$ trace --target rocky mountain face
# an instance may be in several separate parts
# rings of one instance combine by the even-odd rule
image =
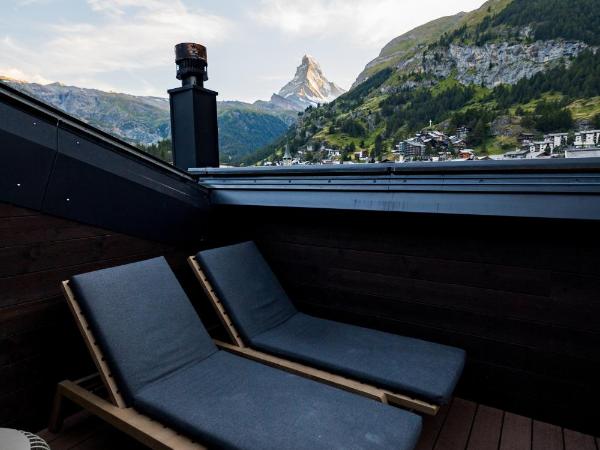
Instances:
[[[344,93],[346,91],[325,77],[319,64],[314,57],[305,54],[301,63],[297,68],[294,78],[281,89],[277,94],[273,94],[271,102],[285,109],[294,109],[301,112],[309,106],[314,106],[331,102]]]
[[[431,86],[436,84],[436,80],[451,77],[465,85],[478,85],[490,88],[503,84],[513,85],[523,78],[529,78],[538,73],[569,61],[590,47],[587,43],[578,41],[567,41],[560,39],[530,42],[491,42],[479,45],[450,44],[446,47],[427,47],[406,58],[400,58],[392,67],[400,74],[420,73],[429,77],[419,83],[408,78],[400,87],[412,89],[421,86]],[[376,59],[377,63],[381,64],[382,59]]]
[[[444,78],[454,76],[463,84],[476,84],[491,87],[501,84],[514,84],[523,78],[530,78],[537,73],[574,58],[587,48],[597,46],[600,42],[594,31],[600,24],[597,0],[576,0],[570,3],[565,0],[489,0],[478,9],[469,13],[461,12],[455,15],[438,19],[416,28],[390,41],[382,50],[379,56],[368,63],[355,82],[353,88],[384,68],[392,68],[401,74],[421,73]]]
[[[107,132],[132,143],[151,144],[166,138],[170,135],[169,99],[165,98],[151,97],[143,97],[64,85],[57,83],[45,85],[5,79],[7,84],[84,121]]]
[[[287,144],[291,151],[322,146],[339,149],[345,158],[359,150],[366,151],[374,159],[386,159],[397,143],[430,125],[450,135],[465,127],[471,130],[465,144],[480,154],[503,153],[516,147],[521,131],[538,136],[551,132],[567,132],[600,124],[600,10],[597,0],[489,0],[476,10],[440,18],[401,35],[389,42],[358,76],[350,91],[328,104],[306,111],[299,122],[279,141],[270,146],[270,154],[263,150],[257,153],[257,162],[277,159]]]
[[[169,100],[165,98],[137,96],[69,86],[56,83],[45,85],[24,82],[0,77],[3,82],[111,134],[136,145],[149,145],[170,138],[170,111]],[[296,119],[296,112],[265,102],[253,104],[226,101],[218,103],[219,138],[222,162],[232,162],[265,145],[283,134]]]
[[[577,56],[590,46],[583,42],[558,40],[549,40],[530,43],[511,43],[507,42],[487,43],[481,46],[474,46],[450,44],[446,51],[431,51],[423,53],[421,61],[418,66],[423,72],[441,78],[455,76],[460,83],[468,85],[473,84],[494,87],[501,84],[515,84],[523,78],[530,78],[537,73],[569,60]],[[406,61],[398,65],[398,69],[405,69],[410,63]]]
[[[459,24],[466,14],[462,12],[455,15],[440,18],[416,28],[406,33],[395,38],[383,47],[379,55],[367,64],[365,68],[358,76],[352,87],[353,88],[364,81],[377,72],[387,67],[393,67],[405,61],[411,60],[420,49],[424,49],[428,44],[435,41],[442,34],[451,30]]]
[[[251,104],[237,101],[217,102],[221,162],[235,164],[249,154],[278,138],[296,121],[298,112],[318,103],[325,104],[345,91],[326,79],[317,61],[309,56],[304,56],[293,80],[284,87],[268,101],[257,101]],[[0,76],[0,80],[42,101],[60,109],[96,127],[136,145],[148,146],[170,138],[170,106],[167,98],[137,96],[62,85],[58,83],[43,85],[4,78]]]

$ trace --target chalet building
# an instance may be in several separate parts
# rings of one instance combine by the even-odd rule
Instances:
[[[452,147],[459,150],[464,149],[466,146],[466,142],[463,138],[458,135],[454,136],[450,136],[449,140],[452,145]]]
[[[522,145],[522,150],[526,150],[533,153],[542,152],[552,153],[555,148],[555,142],[552,138],[545,137],[545,139],[538,141],[524,141]]]
[[[553,142],[553,148],[563,147],[567,145],[568,141],[568,137],[569,133],[551,133],[553,134],[548,134],[544,136],[544,140],[552,140]]]
[[[526,159],[529,154],[531,153],[529,148],[525,148],[525,149],[516,150],[507,152],[503,154],[503,158],[506,159]]]
[[[461,150],[458,152],[458,156],[460,159],[467,160],[474,160],[475,158],[475,154],[473,150],[469,149],[463,149],[465,150]]]
[[[427,146],[426,144],[416,139],[409,139],[401,143],[401,152],[404,156],[409,157],[420,157],[424,155],[426,150]]]
[[[592,147],[600,145],[600,130],[590,130],[586,131],[580,131],[575,134],[575,139],[574,143],[575,147],[579,148]]]
[[[341,151],[338,149],[325,148],[324,150],[323,150],[327,157],[327,158],[332,159],[330,158],[338,157],[341,155]]]
[[[442,132],[435,130],[424,130],[416,134],[412,138],[402,141],[396,145],[396,152],[401,154],[409,158],[414,157],[420,157],[424,155],[427,147],[437,151],[437,153],[445,153],[452,149],[457,150],[466,149],[466,144],[465,140],[468,133],[468,129],[464,127],[457,129],[456,135],[448,136]]]
[[[365,150],[360,150],[353,153],[353,156],[355,160],[361,160],[361,161],[369,159],[368,158],[368,152]]]
[[[525,142],[526,141],[530,141],[534,140],[535,136],[533,133],[521,132],[518,137],[518,141],[521,143]]]

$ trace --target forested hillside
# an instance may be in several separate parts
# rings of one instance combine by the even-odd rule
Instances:
[[[600,121],[600,53],[596,47],[600,41],[600,0],[493,0],[471,13],[458,15],[455,20],[445,19],[437,37],[433,38],[430,27],[423,26],[428,30],[427,40],[419,41],[408,55],[397,60],[390,66],[390,61],[380,56],[367,66],[354,88],[331,104],[306,110],[297,126],[279,141],[243,161],[247,164],[280,158],[285,144],[294,152],[309,144],[341,149],[343,158],[350,159],[355,150],[366,150],[373,159],[384,159],[399,141],[432,124],[436,128],[452,135],[462,125],[470,129],[467,144],[481,154],[493,154],[515,149],[520,133],[540,134],[597,126]],[[455,23],[454,29],[447,29],[447,23]],[[403,41],[398,38],[387,46]]]
[[[143,148],[164,159],[170,160],[170,116],[168,98],[146,97],[68,86],[57,83],[43,85],[12,80],[0,76],[0,81],[31,95],[111,134]],[[237,163],[245,156],[273,141],[284,133],[297,117],[296,111],[285,110],[266,102],[259,102],[252,104],[241,102],[227,101],[217,103],[220,152],[222,163]]]

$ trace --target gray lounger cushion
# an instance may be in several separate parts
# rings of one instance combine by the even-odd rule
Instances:
[[[252,338],[251,345],[255,348],[290,359],[303,361],[308,364],[384,387],[400,393],[407,393],[437,404],[446,404],[450,398],[463,369],[465,354],[463,350],[434,343],[313,317],[302,313],[298,313],[280,326]]]
[[[136,392],[148,384],[170,374],[180,368],[202,360],[218,350],[200,322],[196,313],[165,259],[160,257],[135,263],[97,271],[72,277],[70,284],[89,323],[107,358],[126,400],[130,402]]]
[[[243,338],[248,340],[253,336],[269,330],[282,323],[297,312],[295,308],[270,268],[253,242],[245,242],[240,244],[203,251],[196,255],[197,259],[221,300],[226,303],[227,308]]]
[[[239,244],[199,252],[196,256],[201,266],[241,335],[253,347],[396,391],[409,394],[439,404],[447,404],[462,372],[465,360],[465,352],[460,349],[383,332],[320,319],[297,312],[253,241]]]
[[[157,258],[150,260],[76,276],[71,281],[77,299],[113,371],[117,373],[120,388],[127,389],[129,404],[138,410],[213,447],[236,449],[285,449],[306,448],[324,449],[337,448],[393,449],[411,450],[417,442],[421,426],[421,418],[413,414],[217,350],[165,260]]]
[[[272,450],[293,449],[388,449],[409,450],[415,447],[420,433],[421,425],[420,417],[410,413],[245,359],[220,351],[205,360],[143,390],[136,402],[137,408],[167,423],[177,423],[182,431],[213,447]]]

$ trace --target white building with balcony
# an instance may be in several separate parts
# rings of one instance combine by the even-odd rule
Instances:
[[[600,130],[589,130],[585,131],[580,131],[575,133],[575,140],[574,145],[578,148],[582,148],[598,146],[600,143]]]

